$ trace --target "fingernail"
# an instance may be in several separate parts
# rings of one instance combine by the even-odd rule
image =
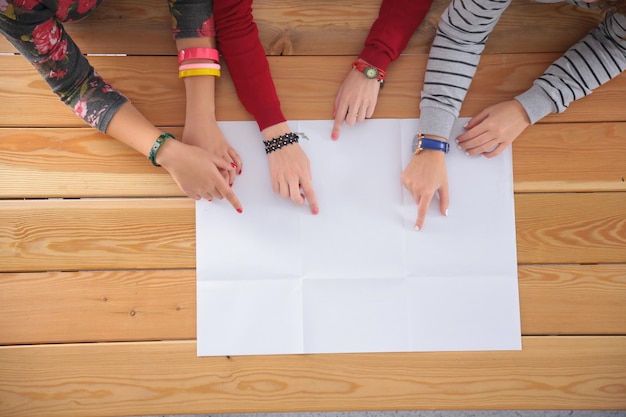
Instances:
[[[459,141],[458,138],[457,140],[456,138],[455,141],[458,145]]]
[[[236,211],[241,214],[243,211],[241,208],[237,208]]]
[[[338,139],[338,135],[335,133],[334,132],[331,136],[332,141],[333,140],[337,140]]]
[[[445,213],[446,218],[448,215],[448,209],[446,209],[444,215]]]
[[[414,228],[414,230],[418,232],[420,231],[420,227],[417,225],[415,225]]]
[[[233,162],[231,162],[231,166],[234,168],[237,168],[237,165]]]
[[[240,169],[238,173],[238,175],[241,175],[242,173],[242,169]]]
[[[465,152],[466,157],[467,156],[470,156],[469,152]]]
[[[233,184],[234,183],[230,183],[229,186],[230,187],[232,188]]]
[[[462,150],[462,147],[459,145],[457,145],[457,149]]]
[[[312,210],[312,214],[317,215],[319,213],[319,209],[316,208]]]

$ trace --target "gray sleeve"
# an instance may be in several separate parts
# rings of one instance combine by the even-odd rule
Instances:
[[[580,41],[574,45],[560,58],[556,61],[535,81],[530,89],[516,97],[525,109],[532,124],[551,113],[559,113],[565,111],[570,103],[592,93],[594,89],[614,78],[626,69],[626,16],[618,13],[608,17]]]
[[[461,106],[474,75],[487,39],[503,12],[509,5],[511,0],[453,0],[442,15],[433,44],[430,51],[420,103],[420,128],[422,133],[449,138],[454,120],[458,117]]]

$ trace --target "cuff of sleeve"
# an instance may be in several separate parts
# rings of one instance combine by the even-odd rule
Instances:
[[[284,115],[280,109],[280,104],[276,105],[269,105],[263,110],[254,115],[260,131],[262,131],[268,127],[287,121]]]
[[[434,107],[424,107],[420,109],[419,130],[420,132],[426,135],[433,135],[442,137],[449,140],[453,125],[456,119],[454,115],[447,111]]]
[[[551,113],[557,112],[549,95],[539,86],[535,84],[535,85],[525,92],[515,97],[522,105],[526,112],[532,125],[537,122],[537,121]]]
[[[387,72],[387,68],[391,62],[391,58],[384,53],[378,50],[374,47],[369,46],[364,48],[359,56],[359,58]]]
[[[110,122],[121,106],[129,101],[124,95],[118,94],[117,96],[106,109],[101,115],[99,119],[97,124],[93,125],[96,129],[105,134]]]

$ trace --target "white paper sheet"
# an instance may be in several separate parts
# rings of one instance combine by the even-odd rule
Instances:
[[[521,349],[511,148],[496,158],[468,157],[454,147],[446,157],[450,191],[449,217],[441,216],[436,199],[432,201],[424,228],[417,233],[413,228],[418,208],[400,182],[400,174],[411,157],[411,140],[420,127],[417,119],[375,119],[343,130],[339,141],[330,140],[332,121],[290,121],[292,130],[306,133],[310,140],[299,141],[310,159],[314,186],[320,207],[319,215],[312,215],[306,206],[299,207],[272,192],[268,164],[255,122],[220,122],[221,127],[244,161],[243,174],[237,177],[234,188],[244,207],[243,214],[237,214],[226,201],[199,201],[196,205],[198,356],[271,354],[477,350],[514,350]],[[452,136],[456,135],[467,120],[458,120]]]

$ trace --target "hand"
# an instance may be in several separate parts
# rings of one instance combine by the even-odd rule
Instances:
[[[347,75],[339,89],[334,104],[334,124],[331,136],[332,140],[338,140],[342,125],[344,121],[350,126],[356,123],[372,117],[377,103],[378,94],[380,89],[380,82],[376,80],[366,78],[361,72],[352,69]]]
[[[188,196],[196,200],[204,198],[210,201],[214,198],[226,198],[239,214],[243,210],[242,205],[221,172],[230,173],[235,170],[227,161],[204,149],[173,140],[167,140],[157,154],[157,162],[168,171],[182,191]]]
[[[415,229],[419,231],[422,229],[429,206],[436,192],[439,192],[440,210],[443,215],[447,215],[449,201],[447,173],[445,163],[445,155],[442,151],[425,149],[413,157],[402,174],[401,178],[404,185],[411,193],[418,206],[417,218],[415,224]]]
[[[223,134],[216,121],[208,121],[205,117],[202,122],[196,123],[192,123],[188,122],[185,126],[181,140],[183,143],[199,147],[205,149],[216,158],[224,160],[232,169],[220,171],[230,186],[234,184],[235,176],[241,174],[242,170],[242,161],[235,149],[230,146]]]
[[[309,160],[303,149],[298,143],[290,144],[268,154],[268,159],[273,190],[285,198],[289,198],[295,203],[301,205],[307,200],[312,214],[317,214],[319,210],[312,184]],[[265,141],[266,141],[290,132],[288,125],[285,123],[279,123],[262,131]]]
[[[524,129],[530,125],[530,120],[521,103],[516,100],[511,100],[496,104],[487,108],[470,120],[464,127],[467,131],[458,136],[456,140],[459,145],[467,154],[472,155],[481,154],[486,157],[490,158],[500,154],[521,134]]]

